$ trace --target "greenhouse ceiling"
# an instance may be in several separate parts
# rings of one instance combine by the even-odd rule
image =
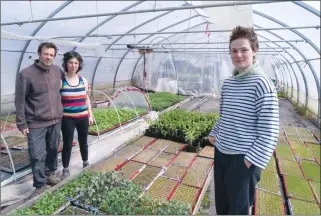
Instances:
[[[260,48],[259,53],[272,71],[271,76],[278,80],[288,92],[293,100],[307,108],[320,119],[320,2],[292,1],[1,1],[1,88],[2,104],[4,99],[9,100],[14,94],[14,85],[17,74],[37,57],[37,47],[41,41],[51,41],[56,43],[59,49],[56,64],[61,65],[61,55],[70,50],[76,50],[84,56],[85,65],[82,74],[89,79],[93,87],[103,83],[112,83],[114,87],[116,82],[128,80],[132,80],[135,73],[144,58],[134,49],[129,49],[128,45],[153,48],[153,54],[161,56],[165,53],[171,53],[175,58],[190,59],[206,55],[227,56],[229,35],[232,29],[237,25],[251,26],[256,29],[260,42]]]

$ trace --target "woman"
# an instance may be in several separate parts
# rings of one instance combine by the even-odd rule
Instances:
[[[78,75],[78,72],[82,70],[83,66],[83,60],[79,53],[71,51],[64,54],[63,59],[63,67],[65,71],[65,75],[62,76],[61,81],[61,95],[63,108],[62,131],[63,140],[62,161],[63,165],[62,180],[70,175],[69,166],[75,127],[77,129],[80,151],[83,162],[83,167],[89,166],[88,159],[88,149],[87,138],[89,125],[92,125],[93,121],[90,99],[87,94],[88,88],[88,82],[85,78]]]
[[[209,141],[215,146],[214,167],[215,197],[217,214],[249,215],[249,207],[253,205],[256,184],[260,181],[261,170],[266,167],[276,146],[279,132],[279,112],[277,94],[274,86],[270,78],[264,74],[255,58],[259,48],[257,36],[252,28],[248,28],[237,26],[232,32],[229,43],[230,54],[232,62],[235,67],[232,77],[225,80],[223,84],[220,102],[220,117],[211,131],[209,135]]]

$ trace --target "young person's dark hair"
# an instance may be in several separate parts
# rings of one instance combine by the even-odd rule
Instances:
[[[81,56],[78,52],[72,51],[70,51],[66,53],[63,56],[63,62],[62,67],[63,67],[65,72],[68,72],[67,64],[70,59],[75,58],[78,60],[79,64],[79,68],[77,72],[77,73],[82,70],[83,66],[83,60]]]
[[[230,50],[230,46],[233,41],[242,38],[244,38],[249,40],[251,47],[253,51],[257,52],[259,48],[259,45],[257,35],[254,31],[254,29],[250,27],[246,27],[238,26],[234,28],[230,37],[229,44],[229,48]]]

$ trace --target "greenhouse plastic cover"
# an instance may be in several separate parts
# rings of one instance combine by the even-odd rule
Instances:
[[[294,29],[260,30],[256,31],[260,41],[260,49],[257,58],[264,70],[276,83],[278,89],[285,89],[291,98],[307,108],[317,116],[319,112],[320,76],[320,28],[312,28],[320,25],[320,2],[314,2],[315,6],[307,1],[285,1],[269,3],[257,1],[253,4],[238,5],[241,1],[49,1],[1,1],[1,113],[9,112],[13,106],[15,81],[18,73],[38,58],[36,50],[40,42],[50,40],[55,42],[59,49],[54,63],[61,66],[63,53],[72,50],[80,52],[84,59],[84,67],[80,74],[88,79],[93,89],[104,91],[109,88],[111,96],[123,82],[131,81],[136,87],[158,91],[165,91],[197,96],[206,95],[220,96],[220,90],[223,80],[230,76],[233,68],[228,53],[228,42],[231,31],[208,32],[211,30],[230,30],[237,25],[252,26],[257,29],[262,28],[306,27]],[[178,10],[166,8],[228,3],[230,6]],[[127,49],[128,44],[153,47],[153,52],[146,54],[144,63],[144,56],[135,49]],[[130,12],[137,11],[132,13],[103,16],[101,13]],[[52,18],[59,18],[62,20],[33,22]],[[182,31],[201,31],[197,33],[178,33]],[[80,18],[86,15],[93,15],[86,18]],[[278,42],[265,42],[270,40]]]

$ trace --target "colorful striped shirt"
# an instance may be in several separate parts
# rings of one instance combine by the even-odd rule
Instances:
[[[60,79],[62,79],[62,87],[60,91],[63,108],[63,116],[65,117],[80,118],[88,116],[88,107],[86,103],[87,98],[86,89],[84,82],[81,76],[78,75],[79,80],[79,84],[76,86],[70,86],[64,76]]]
[[[220,108],[220,117],[216,124],[212,129],[209,135],[217,138],[215,144],[219,151],[225,154],[244,154],[246,159],[258,167],[264,169],[267,165],[272,155],[277,143],[279,132],[279,113],[278,100],[275,88],[270,78],[263,74],[253,74],[240,78],[232,77],[225,80],[222,88]]]

